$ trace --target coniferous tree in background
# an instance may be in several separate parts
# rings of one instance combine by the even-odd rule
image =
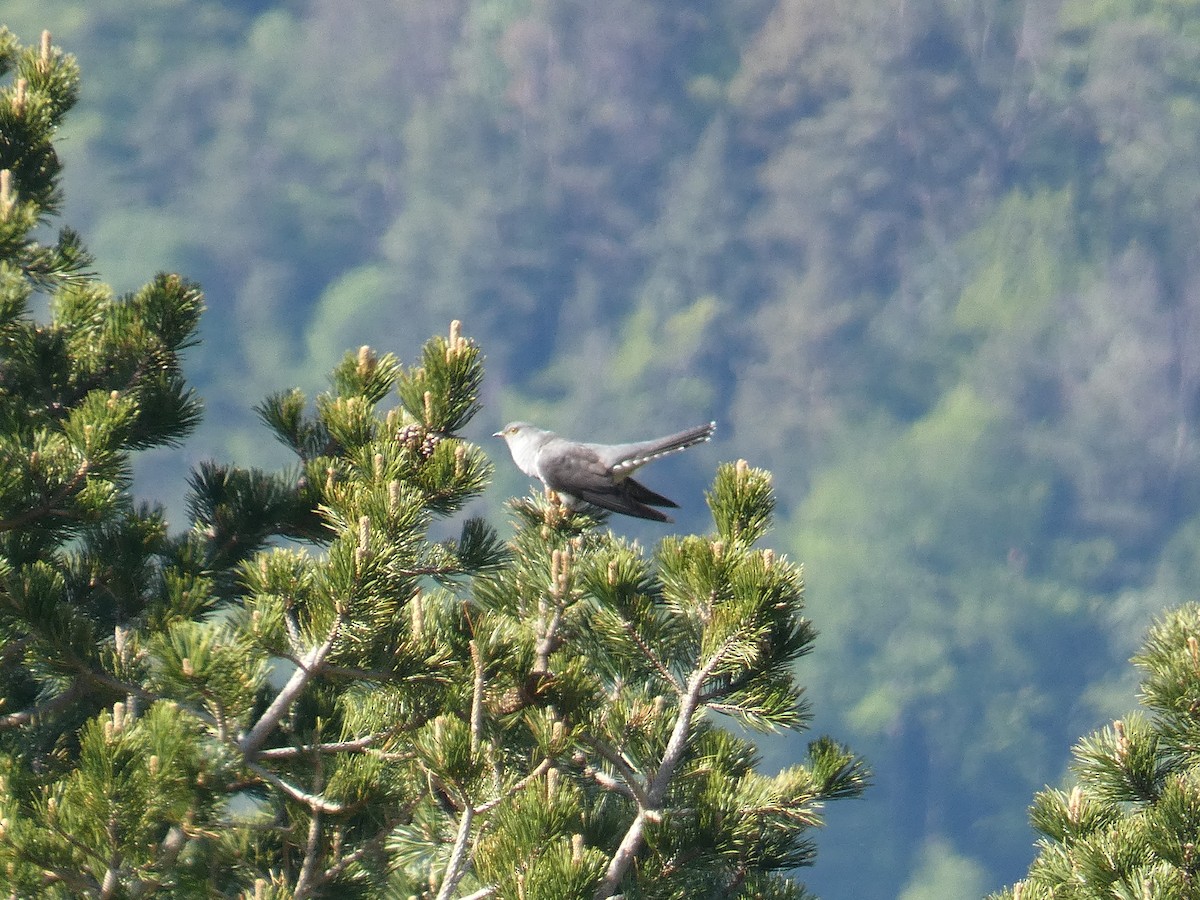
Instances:
[[[207,464],[191,477],[189,530],[170,535],[160,511],[134,503],[128,491],[131,453],[180,441],[199,418],[199,405],[182,378],[179,354],[194,341],[203,299],[197,287],[169,274],[119,299],[87,272],[88,257],[70,230],[48,245],[37,238],[60,201],[52,134],[77,95],[77,67],[48,43],[28,50],[0,30],[0,69],[15,76],[0,100],[0,838],[0,881],[13,897],[223,896],[566,897],[801,897],[787,872],[812,861],[811,830],[825,801],[859,794],[867,777],[861,762],[826,737],[812,742],[808,763],[763,776],[751,741],[723,726],[717,712],[752,729],[799,728],[807,717],[791,666],[812,644],[798,568],[755,545],[768,528],[774,502],[767,474],[741,463],[721,467],[709,496],[716,534],[664,540],[651,557],[547,497],[514,502],[515,536],[507,544],[483,521],[467,519],[457,540],[433,541],[430,529],[485,488],[491,467],[481,450],[457,436],[478,409],[482,354],[457,329],[426,344],[420,364],[407,368],[366,348],[346,357],[312,408],[300,392],[279,393],[260,406],[261,417],[298,456],[295,470],[280,475]],[[38,297],[50,300],[45,322],[30,312]]]
[[[1169,613],[1151,631],[1134,662],[1142,670],[1141,697],[1144,709],[1081,740],[1073,750],[1076,783],[1069,791],[1050,789],[1039,792],[1031,809],[1031,822],[1040,834],[1039,852],[1024,880],[992,898],[996,900],[1106,900],[1110,898],[1186,900],[1200,895],[1200,605],[1190,604]]]

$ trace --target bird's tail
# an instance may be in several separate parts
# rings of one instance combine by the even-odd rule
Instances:
[[[659,438],[612,448],[618,461],[612,466],[613,475],[627,474],[649,462],[709,440],[717,429],[714,421],[673,434]]]

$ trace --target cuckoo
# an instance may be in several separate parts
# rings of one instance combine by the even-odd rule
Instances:
[[[493,435],[505,439],[515,464],[526,475],[539,479],[545,486],[558,494],[570,508],[586,503],[621,514],[662,522],[673,522],[670,517],[654,507],[679,507],[675,502],[649,489],[631,477],[640,467],[654,460],[709,440],[715,431],[716,423],[711,422],[656,439],[620,444],[587,443],[572,441],[524,422],[512,422]]]

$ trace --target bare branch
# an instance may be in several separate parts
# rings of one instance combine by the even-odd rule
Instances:
[[[475,811],[468,802],[461,811],[459,826],[451,856],[447,863],[441,886],[434,900],[449,900],[458,884],[465,874],[465,867],[464,863]]]
[[[319,877],[317,873],[317,858],[319,854],[321,833],[321,809],[313,809],[310,815],[310,820],[304,858],[293,895],[296,900],[303,900],[312,894],[312,890],[316,885],[312,883],[314,879]]]
[[[674,688],[677,693],[683,693],[684,685],[680,683],[678,679],[665,665],[658,656],[635,629],[629,620],[622,618],[620,623],[623,630],[647,660],[664,679]]]
[[[684,754],[695,713],[700,706],[700,699],[704,683],[735,641],[731,636],[689,677],[686,691],[682,693],[679,712],[659,766],[646,788],[645,801],[638,800],[638,812],[610,861],[604,878],[594,894],[594,900],[605,900],[613,895],[642,845],[645,823],[661,817],[659,809],[675,770]]]
[[[473,639],[468,642],[474,673],[473,689],[470,724],[471,733],[470,738],[470,749],[472,756],[478,754],[481,741],[483,722],[483,699],[485,684],[484,669],[482,659],[476,641]]]
[[[638,797],[626,782],[618,779],[601,770],[589,765],[583,769],[583,776],[590,778],[603,788],[623,795],[632,800],[637,801]]]
[[[246,760],[244,763],[248,769],[264,780],[273,785],[293,799],[309,808],[314,813],[318,811],[331,814],[340,814],[346,812],[349,807],[328,801],[319,795],[307,792],[285,781],[277,775],[259,764]]]
[[[630,795],[635,799],[640,807],[650,806],[646,790],[639,773],[631,762],[615,748],[597,737],[590,735],[581,735],[581,739],[607,762],[615,768],[626,786]]]
[[[270,748],[261,750],[256,753],[256,758],[260,760],[280,760],[293,759],[315,753],[322,754],[365,752],[368,748],[382,737],[382,733],[369,735],[352,741],[333,742],[301,746]]]
[[[255,754],[286,714],[291,705],[321,668],[341,631],[343,616],[339,613],[335,619],[328,635],[321,644],[311,649],[300,662],[285,685],[251,730],[238,743],[239,749],[248,757]]]

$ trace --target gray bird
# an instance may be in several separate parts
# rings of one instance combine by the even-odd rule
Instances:
[[[505,439],[515,463],[522,472],[538,479],[547,487],[558,493],[571,507],[580,501],[615,512],[653,521],[672,522],[671,518],[654,507],[679,507],[675,502],[645,487],[630,476],[640,467],[654,460],[709,440],[716,429],[716,423],[712,422],[653,440],[612,445],[574,442],[524,422],[512,422],[494,435]]]

